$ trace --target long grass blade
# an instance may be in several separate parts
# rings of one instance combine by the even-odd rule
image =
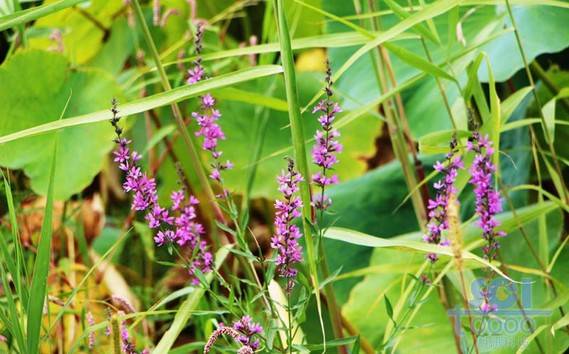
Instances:
[[[310,176],[308,165],[300,108],[298,98],[294,59],[291,44],[291,39],[285,14],[283,0],[275,0],[275,7],[277,15],[279,41],[281,46],[281,59],[284,71],[284,78],[286,95],[289,109],[289,119],[297,169],[304,179],[300,183],[300,193],[303,205],[302,212],[302,221],[308,260],[308,267],[313,288],[318,292],[319,284],[315,250],[311,226],[312,214],[311,205]],[[322,306],[319,294],[315,296],[321,327],[324,342],[326,341],[324,321],[322,315]]]
[[[34,264],[31,288],[27,312],[27,352],[32,354],[39,353],[39,348],[40,330],[42,321],[44,304],[47,291],[47,280],[50,266],[51,244],[53,231],[52,227],[53,205],[53,196],[56,159],[59,139],[55,139],[54,151],[49,181],[46,204],[44,212],[40,238],[37,250],[37,255]]]
[[[42,5],[18,12],[0,18],[0,31],[1,31],[26,23],[51,14],[56,12],[73,6],[80,3],[88,1],[86,0],[62,0]]]
[[[228,74],[222,75],[191,85],[187,85],[170,90],[127,103],[120,106],[120,111],[124,118],[156,108],[165,106],[188,99],[188,98],[195,97],[215,89],[235,85],[242,82],[278,74],[282,72],[282,67],[275,65],[266,65],[238,71]],[[50,132],[63,128],[111,120],[113,114],[108,110],[103,110],[78,116],[51,122],[0,137],[0,144],[5,143],[26,137],[33,136]]]

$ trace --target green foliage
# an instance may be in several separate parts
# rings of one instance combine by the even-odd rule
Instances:
[[[496,353],[555,353],[569,349],[567,305],[569,300],[567,233],[568,205],[569,72],[566,64],[569,45],[569,6],[566,1],[491,0],[336,0],[214,1],[28,0],[0,2],[0,164],[4,181],[0,241],[0,336],[0,351],[34,353],[46,351],[86,352],[91,333],[97,336],[95,352],[120,351],[120,322],[126,323],[137,351],[172,352],[201,351],[214,330],[247,314],[264,327],[259,352],[404,353],[456,353],[456,341],[462,340],[468,353],[487,352],[493,336],[478,333],[480,350],[474,347],[467,317],[458,324],[465,335],[457,339],[448,310],[463,308],[464,287],[470,299],[478,297],[473,281],[490,274],[504,283],[498,294],[506,298],[520,289],[531,289],[531,303],[512,304],[513,318],[524,319],[523,311],[546,311],[532,320],[532,330],[511,332],[503,327],[493,334],[508,343],[489,348]],[[159,249],[154,240],[156,233],[128,205],[130,198],[121,191],[122,178],[111,158],[114,134],[109,122],[111,98],[117,98],[121,126],[142,158],[139,164],[156,178],[161,203],[169,204],[170,193],[182,184],[200,199],[196,214],[215,259],[214,272],[196,273],[200,286],[188,285],[186,274],[196,252],[170,244]],[[301,189],[304,257],[292,294],[284,293],[268,240],[273,233],[273,201],[280,196],[275,178],[286,165],[284,157],[292,157],[305,179]],[[497,218],[508,237],[500,240],[499,258],[493,263],[481,257],[484,244],[474,213],[474,199],[469,180],[473,156],[464,149],[475,123],[493,141],[497,168],[495,185],[502,193],[504,210]],[[311,210],[310,175],[318,170],[311,165],[310,153],[319,124],[312,110],[322,95],[325,58],[332,62],[334,96],[343,109],[335,121],[344,149],[334,170],[341,183],[326,189],[333,206],[321,216]],[[448,143],[455,134],[465,165],[456,182],[460,217],[449,237],[462,236],[462,250],[423,243],[426,221],[424,202],[435,194],[432,184],[442,176],[430,167],[448,151]],[[201,148],[192,116],[201,95],[210,92],[216,97],[225,136],[219,147],[236,168],[223,172],[224,186],[208,182],[211,159]],[[196,61],[193,42],[198,20],[206,22],[202,57],[208,78],[192,85],[186,85],[187,70]],[[120,314],[108,298],[115,294],[126,295],[136,308]],[[214,350],[234,353],[240,346],[228,334],[219,338]],[[29,190],[47,199],[39,212]],[[441,255],[435,266],[425,261],[425,253]],[[487,319],[508,324],[509,315],[492,316]],[[95,325],[86,322],[86,313],[96,312]],[[231,197],[218,198],[221,187],[231,191]],[[115,330],[109,337],[101,334],[111,323]],[[225,236],[239,241],[227,246]],[[218,205],[224,217],[213,215]]]
[[[5,135],[43,124],[78,115],[107,108],[112,97],[120,97],[120,90],[110,75],[102,71],[91,69],[73,70],[63,56],[36,50],[30,50],[16,55],[0,67],[0,104],[3,108],[3,116],[10,119],[3,119],[0,124],[0,134]],[[65,182],[54,185],[54,199],[64,200],[88,186],[102,167],[106,156],[112,147],[113,132],[108,129],[108,123],[102,123],[70,128],[61,132],[60,147],[57,151],[56,164],[56,180]],[[23,169],[30,179],[32,189],[37,193],[47,195],[50,166],[47,162],[54,159],[53,144],[57,133],[50,133],[41,136],[26,138],[0,146],[0,165],[15,169]]]

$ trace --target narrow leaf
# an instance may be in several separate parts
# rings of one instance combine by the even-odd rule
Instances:
[[[58,141],[56,138],[54,146],[54,157],[51,163],[51,170],[41,232],[33,271],[33,275],[30,293],[34,295],[29,298],[27,317],[27,352],[32,354],[39,353],[39,347],[40,329],[42,321],[44,304],[47,290],[47,279],[50,266],[51,244],[53,231],[52,227],[53,205],[53,191]]]
[[[273,65],[266,65],[242,70],[219,76],[190,85],[183,86],[121,105],[120,108],[121,115],[126,118],[129,116],[159,107],[164,106],[206,93],[215,89],[234,85],[246,81],[277,74],[282,72],[281,66]],[[68,127],[110,120],[112,117],[110,110],[104,110],[83,115],[51,122],[0,137],[0,144],[20,139],[24,137],[33,136]]]

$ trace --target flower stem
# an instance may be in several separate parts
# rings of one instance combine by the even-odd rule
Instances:
[[[311,206],[310,175],[309,171],[305,144],[296,84],[295,68],[290,36],[284,10],[283,0],[274,0],[278,24],[279,41],[281,49],[281,59],[284,71],[285,90],[287,99],[291,132],[297,168],[303,179],[300,183],[300,193],[303,205],[302,214],[303,229],[306,242],[306,247],[310,276],[312,285],[316,294],[316,301],[320,319],[324,345],[326,343],[324,323],[322,316],[322,309],[321,300],[319,294],[319,288],[318,272],[316,264],[316,256],[313,242],[311,221],[313,220],[313,214]],[[341,338],[342,334],[341,322],[338,322],[338,316],[331,311],[338,311],[331,305],[332,301],[328,301],[328,307],[332,320],[334,331],[337,338]],[[340,347],[341,351],[346,349],[344,347]]]
[[[188,132],[184,122],[182,113],[176,102],[171,105],[177,126],[187,148],[192,167],[197,175],[200,185],[206,195],[207,201],[215,216],[220,222],[224,222],[223,214],[220,209],[209,181],[202,162],[197,151],[194,139]],[[132,3],[135,9],[135,13],[142,30],[144,38],[149,48],[159,74],[163,89],[168,91],[172,89],[160,59],[157,49],[145,20],[139,0],[134,0]],[[209,210],[206,212],[211,215]],[[229,234],[227,237],[231,237]]]

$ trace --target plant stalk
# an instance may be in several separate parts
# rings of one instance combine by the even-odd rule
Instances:
[[[399,94],[397,94],[398,98],[386,100],[382,105],[384,114],[388,127],[391,141],[395,155],[401,164],[406,183],[408,188],[411,193],[411,199],[419,226],[423,229],[427,222],[426,204],[428,197],[428,191],[424,188],[418,188],[417,172],[422,168],[416,154],[407,124],[403,124],[401,120],[405,118],[403,104]],[[393,87],[396,87],[396,82],[389,58],[382,45],[377,47],[377,52],[371,52],[373,65],[382,94],[389,91],[387,79],[389,78]],[[371,18],[370,23],[372,31],[379,31],[379,24],[376,19]],[[374,11],[374,5],[372,1],[368,0],[368,7],[370,11]],[[417,168],[415,170],[413,165],[409,160],[410,152]]]
[[[176,102],[171,105],[178,129],[187,147],[188,153],[193,169],[197,175],[201,187],[205,193],[209,208],[205,208],[207,213],[211,215],[210,207],[216,219],[225,224],[225,220],[207,176],[202,162],[197,151],[194,139],[188,132],[180,109]],[[143,35],[148,46],[160,77],[161,82],[163,89],[167,91],[172,89],[169,81],[160,59],[160,57],[146,22],[140,5],[139,0],[134,0],[132,3],[135,9],[135,13],[142,29]],[[232,242],[230,234],[225,236]]]
[[[300,192],[303,205],[302,212],[302,218],[311,282],[315,292],[325,346],[326,342],[324,324],[322,318],[322,309],[320,297],[318,293],[320,288],[319,284],[311,221],[315,218],[311,206],[310,175],[308,164],[302,123],[296,83],[294,60],[291,45],[291,40],[284,10],[283,0],[275,0],[278,27],[279,41],[281,49],[281,59],[284,71],[285,88],[289,112],[290,126],[297,168],[303,179],[300,183]],[[341,317],[335,303],[333,289],[328,286],[324,288],[328,298],[328,308],[332,322],[334,333],[337,339],[342,338],[342,330]],[[345,346],[339,346],[340,353],[347,353]]]

